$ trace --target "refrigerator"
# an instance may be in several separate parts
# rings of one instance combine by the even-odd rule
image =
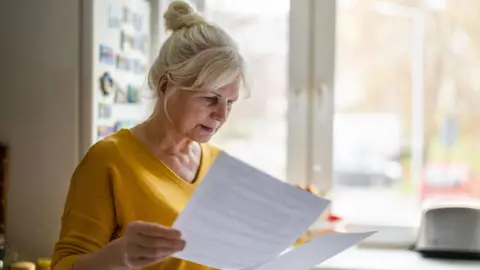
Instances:
[[[82,141],[81,149],[85,152],[92,144],[122,128],[129,128],[148,117],[154,101],[154,93],[147,88],[147,78],[151,60],[151,45],[152,33],[150,16],[151,12],[150,2],[141,0],[88,0],[83,2],[82,49],[82,76],[81,81],[85,86],[81,95],[81,111],[83,116],[81,128]]]

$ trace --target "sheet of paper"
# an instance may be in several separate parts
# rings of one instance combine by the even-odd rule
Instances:
[[[310,193],[280,181],[222,152],[218,157],[184,209],[175,222],[172,227],[179,229],[187,243],[186,247],[182,252],[176,253],[175,257],[219,269],[240,269],[260,265],[275,258],[292,244],[301,236],[326,208],[330,202]]]
[[[309,270],[320,264],[324,261],[361,241],[375,233],[376,232],[354,233],[338,233],[332,232],[316,238],[266,263],[258,267],[243,269],[260,270]]]

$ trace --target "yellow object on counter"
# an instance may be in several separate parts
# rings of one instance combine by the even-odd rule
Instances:
[[[36,268],[35,264],[31,262],[15,262],[11,264],[11,270],[35,270]]]
[[[36,270],[50,270],[51,268],[51,260],[48,258],[41,258],[37,260],[37,266]]]

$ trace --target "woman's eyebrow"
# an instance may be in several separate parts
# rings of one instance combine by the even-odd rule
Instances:
[[[223,98],[223,95],[222,97],[221,93],[214,91],[209,92],[219,98]],[[236,97],[229,99],[234,101],[238,100],[238,96],[237,95]]]
[[[210,93],[220,98],[222,98],[222,95],[220,93],[213,91],[210,92]]]

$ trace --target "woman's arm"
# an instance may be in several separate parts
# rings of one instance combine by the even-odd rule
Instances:
[[[115,155],[115,145],[109,141],[101,141],[93,146],[78,166],[73,175],[66,201],[62,220],[60,237],[54,249],[52,270],[65,270],[122,269],[122,248],[122,239],[117,240],[110,243],[112,235],[117,227],[111,173],[109,163]]]
[[[124,259],[118,257],[123,253],[124,247],[123,239],[121,238],[111,242],[101,249],[99,251],[84,255],[80,256],[73,265],[72,270],[96,270],[94,269],[103,270],[101,269],[109,270],[107,269],[116,270],[128,270],[129,268],[123,265]]]

